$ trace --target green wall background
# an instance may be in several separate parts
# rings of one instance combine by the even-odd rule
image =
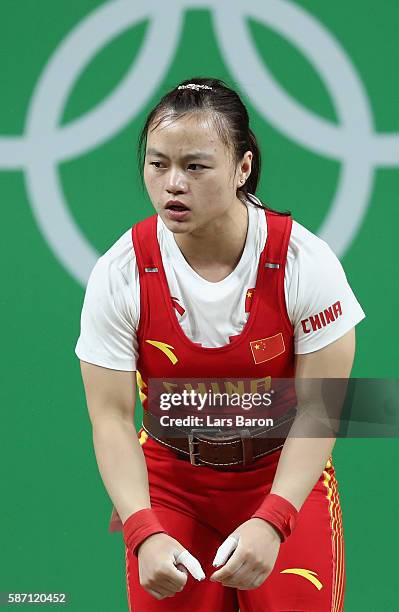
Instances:
[[[70,594],[70,611],[126,611],[123,539],[107,532],[111,504],[97,471],[78,360],[74,354],[84,289],[53,252],[37,224],[24,167],[5,168],[0,161],[0,187],[2,207],[2,233],[3,289],[1,293],[3,362],[1,463],[3,488],[1,532],[0,591],[66,592]],[[151,204],[140,186],[136,161],[136,139],[146,113],[169,87],[195,74],[214,75],[236,85],[221,52],[208,8],[186,10],[182,32],[173,61],[154,93],[138,115],[99,147],[57,164],[58,177],[72,217],[98,253],[103,253],[130,225],[152,213]],[[334,456],[340,488],[346,538],[347,581],[346,610],[368,612],[397,609],[397,566],[398,444],[396,439],[337,440]],[[357,328],[357,353],[353,377],[397,378],[398,329],[397,238],[399,170],[394,163],[376,168],[367,213],[351,246],[341,259],[350,282],[368,317]],[[104,3],[94,0],[1,1],[0,27],[0,159],[4,159],[1,137],[24,136],[32,94],[49,58],[75,26]],[[293,3],[315,17],[332,34],[351,59],[371,105],[375,132],[395,135],[399,130],[397,61],[399,4],[392,1],[353,0],[349,3],[322,3],[303,0]],[[307,150],[281,133],[258,113],[247,94],[242,94],[251,114],[252,126],[262,145],[264,167],[258,196],[275,208],[292,210],[295,218],[316,233],[334,198],[342,163]],[[318,73],[291,42],[259,22],[248,20],[248,27],[262,59],[283,88],[307,109],[333,122],[338,122],[335,106]],[[78,78],[61,117],[63,126],[90,112],[108,96],[126,74],[148,32],[150,22],[144,19],[120,34],[97,54]],[[155,64],[163,49],[154,49]],[[156,2],[146,2],[153,10]],[[34,155],[41,156],[40,145]]]

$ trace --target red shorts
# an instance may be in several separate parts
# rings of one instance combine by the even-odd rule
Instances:
[[[204,466],[192,466],[189,461],[178,458],[172,450],[158,443],[140,431],[140,438],[147,464],[151,503],[165,529],[199,560],[207,578],[200,583],[189,575],[184,589],[173,597],[157,600],[146,592],[139,582],[137,558],[126,548],[126,574],[129,608],[131,612],[176,611],[201,612],[208,610],[215,612],[320,612],[342,612],[345,586],[345,566],[342,518],[334,467],[330,457],[322,474],[302,507],[293,533],[281,546],[273,571],[260,587],[252,590],[234,589],[208,579],[215,570],[212,565],[217,548],[231,532],[250,517],[270,490],[281,451],[276,451],[254,462],[251,466],[232,472],[223,472]]]

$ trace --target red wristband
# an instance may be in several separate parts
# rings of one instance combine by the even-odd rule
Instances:
[[[283,543],[293,531],[297,521],[298,511],[288,500],[276,494],[269,493],[266,497],[255,513],[250,518],[260,518],[270,523],[276,528],[280,535],[280,536]]]
[[[151,508],[145,508],[134,513],[127,518],[123,525],[123,537],[126,545],[137,557],[138,546],[148,537],[156,533],[167,533]]]

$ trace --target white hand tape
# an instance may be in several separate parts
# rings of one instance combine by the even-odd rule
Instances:
[[[189,551],[185,549],[175,558],[175,564],[180,564],[184,565],[194,578],[200,581],[201,580],[205,579],[205,574],[199,562]]]
[[[217,550],[213,563],[214,567],[224,564],[230,555],[236,548],[238,544],[238,538],[231,535],[226,538],[226,539]]]

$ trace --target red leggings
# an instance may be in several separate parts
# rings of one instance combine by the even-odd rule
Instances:
[[[330,457],[321,476],[300,510],[297,524],[291,536],[281,546],[273,571],[260,587],[252,590],[238,590],[207,579],[199,582],[189,575],[184,589],[173,597],[157,600],[146,592],[139,583],[137,559],[126,548],[126,574],[129,608],[131,612],[175,611],[200,612],[207,610],[214,612],[306,612],[343,612],[345,584],[345,563],[342,518],[334,467]],[[177,457],[173,451],[150,438],[140,430],[140,439],[147,463],[151,503],[165,529],[199,560],[208,579],[215,570],[212,565],[217,548],[232,531],[250,517],[270,490],[281,451],[276,451],[256,461],[247,468],[239,467],[235,472],[223,472],[204,466],[197,467]]]

